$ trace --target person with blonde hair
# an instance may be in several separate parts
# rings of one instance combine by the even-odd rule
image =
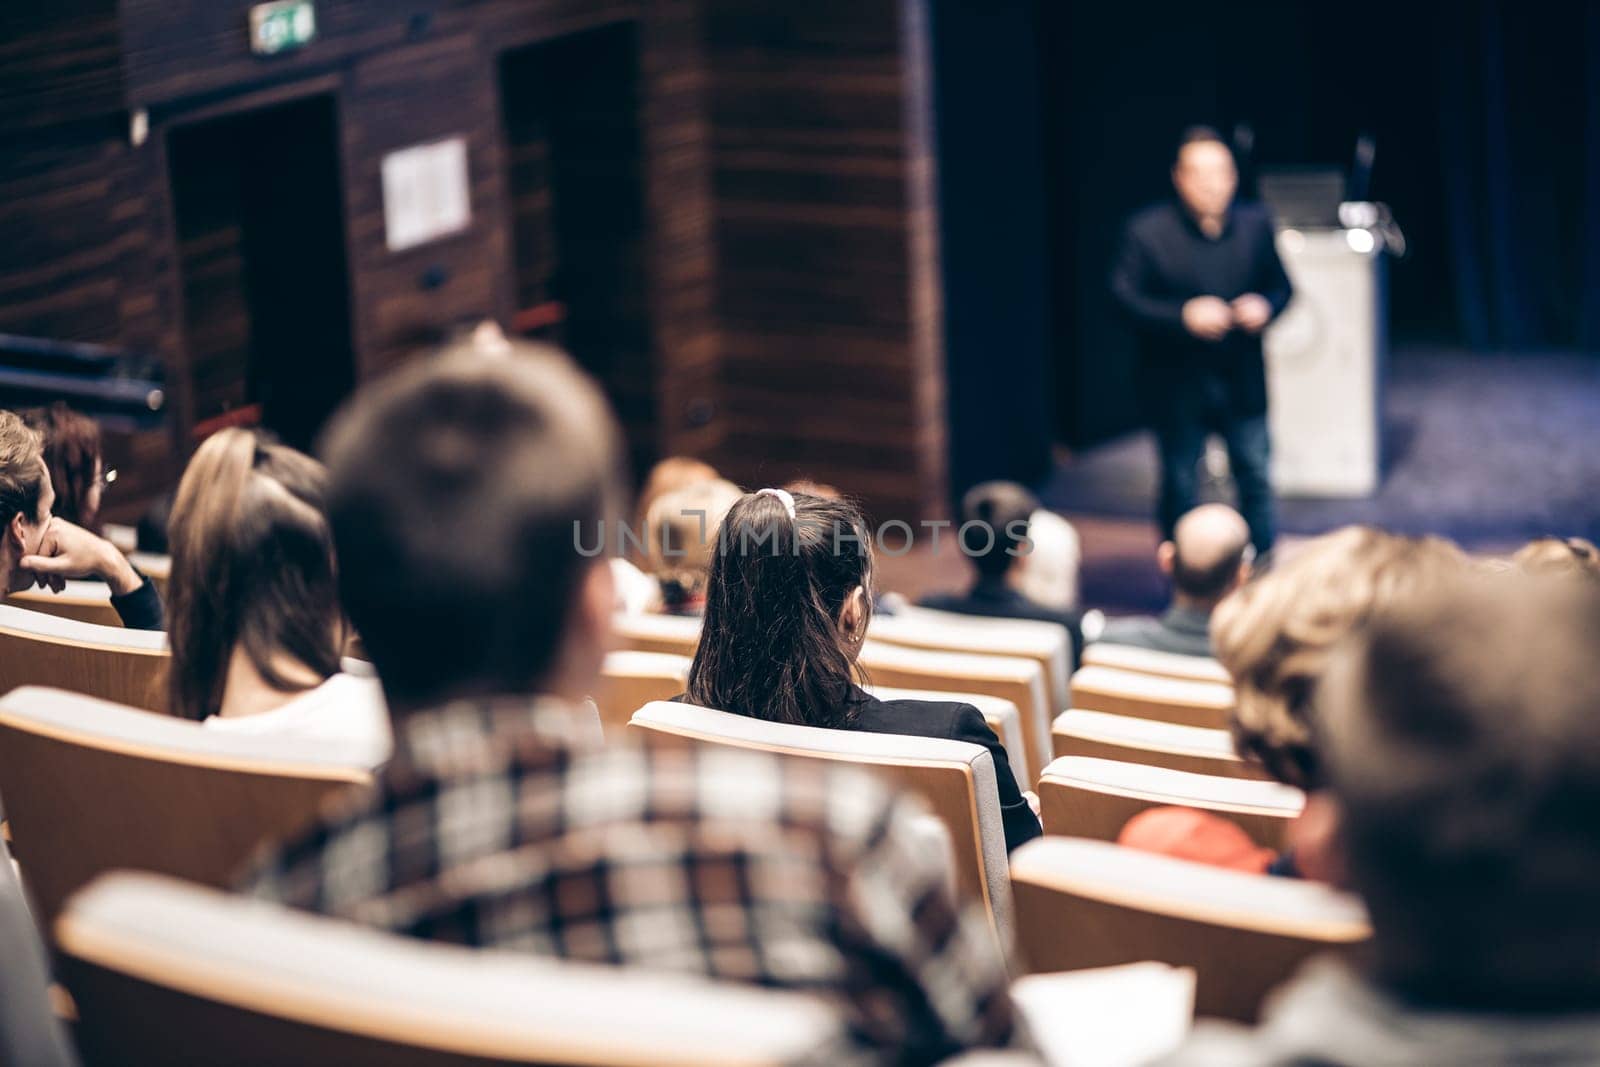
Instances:
[[[659,584],[659,610],[664,614],[699,615],[704,611],[707,572],[715,549],[719,528],[725,515],[741,495],[739,488],[726,480],[716,479],[695,484],[658,497],[652,505],[646,519],[649,542],[647,559]]]
[[[1470,564],[1467,556],[1453,543],[1438,537],[1408,537],[1365,526],[1349,526],[1310,540],[1285,561],[1240,587],[1217,606],[1210,625],[1215,655],[1234,679],[1236,701],[1231,728],[1240,754],[1258,761],[1279,781],[1302,788],[1315,787],[1318,777],[1317,762],[1310,743],[1314,691],[1334,645],[1374,610],[1447,577],[1456,576]]]
[[[169,588],[170,708],[174,714],[235,732],[313,737],[344,747],[352,758],[375,765],[387,758],[391,742],[387,714],[376,680],[340,670],[346,627],[339,605],[334,548],[325,505],[327,475],[320,463],[255,431],[234,428],[212,435],[196,452],[180,481],[169,522],[172,563]]]
[[[1311,540],[1274,568],[1259,573],[1219,603],[1210,622],[1215,655],[1234,678],[1235,704],[1230,725],[1238,754],[1261,764],[1274,779],[1309,792],[1305,811],[1290,828],[1286,853],[1264,865],[1254,856],[1250,868],[1340,884],[1345,875],[1332,838],[1333,825],[1321,795],[1322,772],[1313,741],[1316,689],[1336,646],[1371,614],[1470,572],[1470,560],[1456,545],[1439,537],[1405,537],[1369,527],[1349,526]],[[1207,839],[1224,835],[1220,817],[1164,807],[1125,827],[1118,841],[1128,846],[1206,862],[1202,849]],[[1187,833],[1173,833],[1174,822],[1194,823]]]

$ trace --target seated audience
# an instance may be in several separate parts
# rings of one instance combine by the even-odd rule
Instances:
[[[0,576],[7,592],[18,592],[34,586],[49,587],[59,592],[67,579],[96,578],[108,584],[112,604],[126,628],[154,630],[163,629],[162,599],[151,581],[136,570],[113,544],[73,523],[53,516],[55,493],[38,434],[13,412],[0,411],[0,520],[5,521],[5,536],[0,545]]]
[[[101,448],[101,431],[97,421],[71,409],[62,401],[46,407],[25,410],[20,413],[26,423],[40,435],[45,459],[56,495],[52,510],[54,516],[90,530],[98,529],[98,516],[104,488],[116,480],[116,471],[105,470]]]
[[[648,560],[658,584],[656,609],[665,614],[699,617],[704,611],[707,571],[715,549],[718,529],[729,508],[741,497],[738,487],[722,479],[701,482],[658,496],[645,519],[650,540]]]
[[[388,718],[377,681],[339,670],[346,627],[339,607],[333,544],[325,508],[326,472],[315,460],[245,429],[226,429],[208,438],[195,453],[179,484],[170,520],[172,556],[168,618],[172,664],[169,681],[171,712],[215,728],[244,733],[288,734],[327,740],[355,759],[375,766],[387,759],[391,745]]]
[[[1512,564],[1529,573],[1549,573],[1582,574],[1591,578],[1600,577],[1600,548],[1585,538],[1574,537],[1568,538],[1544,537],[1530,541],[1512,556]]]
[[[1136,617],[1108,620],[1100,638],[1101,642],[1193,656],[1211,656],[1212,650],[1209,629],[1212,611],[1223,597],[1239,586],[1249,572],[1250,530],[1240,514],[1223,504],[1205,504],[1186,513],[1176,524],[1173,539],[1160,544],[1156,558],[1161,569],[1173,582],[1173,600],[1168,610],[1160,617]]]
[[[1203,1022],[1168,1067],[1322,1064],[1331,1067],[1422,1067],[1437,1064],[1594,1064],[1600,1044],[1600,915],[1593,904],[1600,889],[1600,735],[1594,710],[1600,703],[1600,591],[1591,584],[1483,575],[1386,606],[1330,660],[1318,692],[1314,734],[1352,885],[1365,899],[1373,930],[1371,952],[1357,965],[1315,960],[1274,995],[1256,1032]]]
[[[1022,561],[1034,547],[1029,539],[1032,513],[1039,507],[1036,497],[1021,485],[1009,482],[987,482],[968,490],[962,501],[962,525],[957,532],[962,550],[978,570],[977,582],[964,594],[937,594],[924,597],[920,603],[929,608],[972,615],[1058,622],[1069,631],[1076,661],[1082,647],[1080,619],[1076,612],[1048,607],[1031,600],[1019,590],[1026,564]]]
[[[719,479],[717,471],[707,463],[687,457],[669,457],[656,463],[647,476],[638,497],[633,517],[617,537],[608,536],[605,541],[613,546],[621,542],[623,555],[613,556],[610,563],[613,574],[615,609],[624,613],[639,614],[659,612],[662,608],[661,585],[656,575],[658,564],[652,557],[649,515],[657,500],[666,495]]]
[[[818,727],[949,738],[985,746],[992,755],[1008,848],[1015,848],[1042,833],[1033,798],[1020,792],[1003,746],[978,710],[967,703],[877,699],[855,685],[856,661],[871,621],[871,535],[859,510],[849,502],[766,489],[742,497],[726,515],[711,565],[702,634],[689,674],[686,698],[695,704],[769,721]]]
[[[522,343],[510,358],[445,356],[419,361],[363,390],[333,421],[326,442],[330,514],[344,604],[376,667],[395,722],[395,755],[368,790],[323,813],[317,825],[259,860],[242,884],[253,895],[423,938],[665,970],[813,992],[838,1005],[866,1059],[932,1063],[961,1048],[1023,1042],[1000,953],[980,911],[956,908],[947,861],[922,847],[916,798],[893,795],[869,776],[748,753],[598,743],[572,707],[597,681],[609,637],[612,569],[576,549],[575,530],[616,519],[621,488],[619,433],[598,389],[558,352]]]
[[[1312,695],[1335,645],[1373,611],[1459,576],[1470,568],[1468,558],[1453,544],[1438,538],[1413,538],[1353,525],[1313,539],[1268,571],[1259,572],[1219,604],[1212,618],[1212,634],[1216,655],[1235,680],[1235,705],[1230,724],[1238,754],[1262,764],[1274,779],[1308,791],[1307,811],[1289,827],[1289,849],[1273,863],[1272,872],[1337,883],[1341,877],[1315,790],[1321,785],[1311,734],[1314,708]],[[1170,845],[1175,835],[1159,833],[1160,819],[1125,829],[1124,844],[1180,856]],[[1156,809],[1163,816],[1191,821],[1192,811]]]

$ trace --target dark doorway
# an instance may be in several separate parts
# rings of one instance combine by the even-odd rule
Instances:
[[[294,447],[309,448],[323,422],[353,387],[354,371],[341,198],[337,118],[333,98],[325,95],[174,128],[168,136],[168,159],[178,237],[192,419],[197,424],[258,404],[262,424]]]
[[[513,51],[503,57],[500,75],[514,225],[517,315],[512,326],[520,333],[561,343],[603,384],[623,424],[634,471],[643,472],[656,458],[656,401],[648,291],[646,202],[638,91],[638,48],[633,24],[621,23]]]

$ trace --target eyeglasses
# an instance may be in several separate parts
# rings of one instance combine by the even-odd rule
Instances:
[[[118,471],[114,468],[103,470],[96,484],[103,489],[109,487],[117,481],[118,477]]]

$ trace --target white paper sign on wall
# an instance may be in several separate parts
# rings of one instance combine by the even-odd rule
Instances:
[[[417,145],[389,153],[382,159],[381,170],[387,248],[393,252],[409,249],[466,229],[471,223],[470,185],[465,138],[457,138]]]

